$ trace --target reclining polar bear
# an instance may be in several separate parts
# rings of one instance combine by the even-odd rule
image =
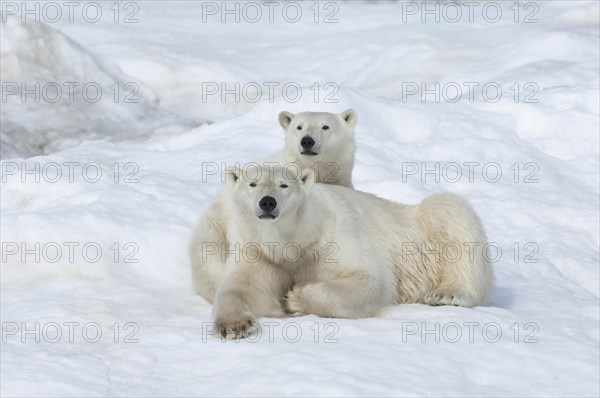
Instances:
[[[483,252],[486,242],[486,235],[480,221],[470,205],[464,199],[452,194],[435,195],[416,205],[402,205],[362,192],[338,186],[314,183],[314,172],[310,170],[299,171],[295,168],[263,167],[259,176],[250,178],[237,168],[226,170],[226,190],[221,198],[230,210],[224,226],[227,231],[227,241],[237,243],[226,260],[224,275],[220,276],[213,311],[219,332],[225,337],[246,337],[256,326],[256,319],[261,316],[278,317],[293,315],[314,314],[325,317],[361,318],[377,315],[386,306],[402,303],[422,303],[432,305],[452,305],[470,307],[485,304],[493,279],[492,269]],[[334,250],[325,249],[333,244]]]
[[[304,112],[295,115],[285,111],[281,112],[278,118],[281,125],[286,132],[285,149],[280,153],[270,156],[267,160],[282,166],[289,163],[298,164],[300,168],[309,168],[315,171],[317,182],[352,187],[351,179],[355,153],[354,128],[357,122],[357,114],[352,108],[338,114],[319,112]],[[192,273],[195,289],[199,294],[212,303],[223,272],[228,241],[228,227],[231,216],[231,210],[222,190],[212,205],[196,227],[191,247]]]

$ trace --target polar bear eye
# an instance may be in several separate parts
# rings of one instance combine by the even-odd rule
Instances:
[[[256,183],[253,182],[253,183],[248,184],[251,186],[249,187],[256,187]]]
[[[302,126],[297,126],[298,131],[299,130],[302,130]]]
[[[329,126],[325,125],[321,128],[324,130],[328,130],[329,128]]]
[[[280,187],[283,188],[288,188],[288,185],[286,184],[281,184]]]

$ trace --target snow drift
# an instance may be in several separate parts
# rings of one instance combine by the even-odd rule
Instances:
[[[90,51],[59,31],[44,23],[22,22],[15,16],[10,16],[1,26],[1,43],[3,107],[2,116],[2,158],[23,157],[49,153],[72,146],[84,140],[99,139],[119,140],[146,137],[155,132],[165,134],[183,131],[199,124],[176,116],[159,108],[159,97],[150,89],[124,74],[118,66]]]

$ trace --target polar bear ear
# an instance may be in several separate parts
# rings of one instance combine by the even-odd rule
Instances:
[[[305,169],[301,171],[300,178],[299,178],[303,185],[305,189],[310,189],[312,186],[315,180],[315,172],[311,169]]]
[[[241,176],[241,170],[235,166],[231,166],[226,168],[224,174],[225,178],[225,182],[230,186],[232,186],[236,185],[239,180]]]
[[[352,129],[354,128],[357,122],[357,114],[355,110],[353,109],[347,109],[347,110],[343,112],[339,115],[346,124]]]
[[[278,118],[280,125],[284,128],[282,129],[287,130],[290,124],[292,119],[295,115],[291,113],[286,111],[283,111],[279,113]]]

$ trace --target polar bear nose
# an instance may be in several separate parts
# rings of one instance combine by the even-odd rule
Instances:
[[[309,136],[307,135],[302,138],[300,143],[303,149],[310,149],[315,145],[315,141]]]
[[[275,198],[274,198],[270,196],[266,196],[261,199],[259,203],[259,207],[264,211],[266,212],[270,212],[274,210],[277,206],[277,202],[276,202]]]

